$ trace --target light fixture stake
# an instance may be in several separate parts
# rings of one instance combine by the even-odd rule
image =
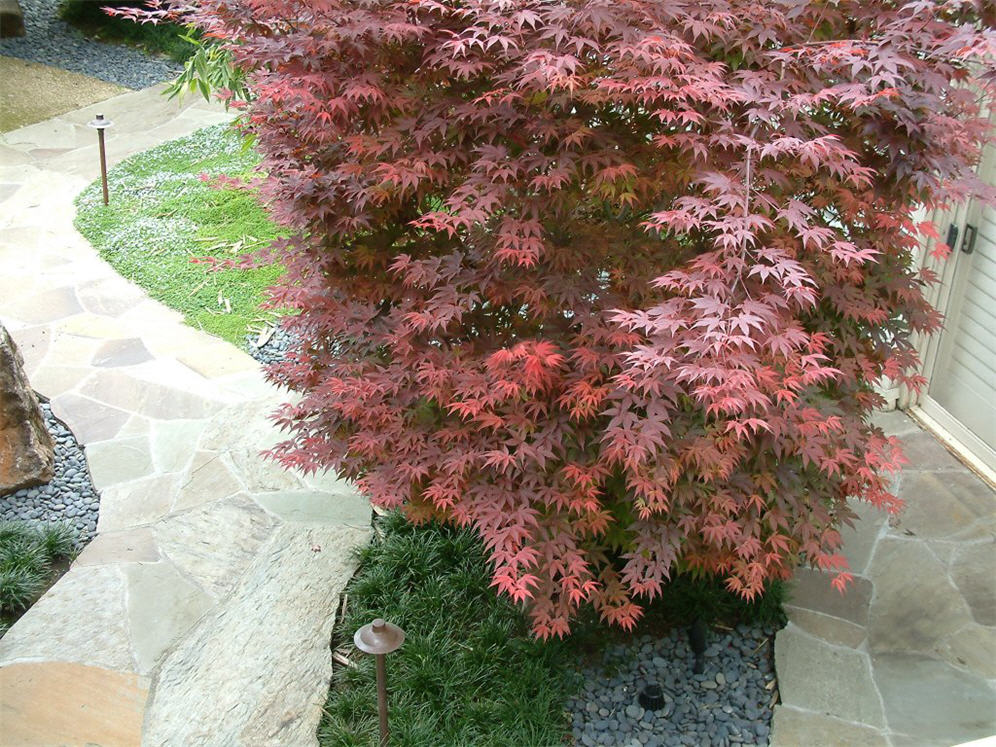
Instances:
[[[97,114],[94,120],[88,122],[88,126],[97,130],[103,195],[103,202],[105,206],[109,204],[109,198],[106,161],[105,140],[104,130],[112,126],[114,123],[106,119],[103,114]]]

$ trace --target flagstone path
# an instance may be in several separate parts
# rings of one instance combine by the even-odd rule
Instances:
[[[807,745],[861,745],[889,747],[944,747],[996,735],[996,491],[954,457],[935,438],[900,411],[878,416],[886,432],[900,437],[910,463],[898,478],[898,493],[906,502],[905,512],[891,519],[874,510],[861,510],[862,521],[844,534],[844,550],[856,579],[844,596],[832,589],[824,573],[800,571],[789,589],[788,626],[777,634],[775,647],[777,675],[782,704],[775,709],[771,744],[780,747]]]
[[[339,593],[355,568],[351,550],[369,539],[370,506],[344,483],[332,477],[305,477],[283,471],[258,455],[281,438],[265,417],[287,396],[266,384],[255,361],[229,344],[183,325],[182,318],[116,274],[72,227],[74,196],[97,175],[96,133],[84,125],[100,111],[116,123],[106,137],[110,162],[230,117],[218,107],[190,97],[183,105],[166,101],[155,88],[126,95],[0,136],[0,317],[23,353],[29,379],[84,446],[95,486],[102,492],[97,535],[70,570],[0,641],[0,742],[17,745],[312,745],[331,674],[328,642]]]

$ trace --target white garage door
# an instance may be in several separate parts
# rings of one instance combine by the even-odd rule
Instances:
[[[930,371],[927,395],[921,403],[922,410],[948,431],[960,447],[966,450],[987,468],[996,474],[996,209],[976,205],[970,209],[961,225],[955,253],[948,259],[954,266],[945,281],[949,286],[945,311],[945,326],[938,342]]]

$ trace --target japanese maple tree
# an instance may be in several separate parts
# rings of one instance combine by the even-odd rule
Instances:
[[[493,557],[495,586],[528,607],[538,636],[564,635],[578,606],[592,604],[606,620],[629,628],[675,571],[715,574],[748,599],[804,562],[834,572],[841,588],[849,580],[838,530],[854,518],[847,497],[897,510],[888,482],[902,460],[896,442],[869,423],[881,378],[919,385],[912,335],[936,330],[940,320],[921,294],[933,276],[914,267],[913,256],[929,225],[915,223],[913,212],[973,196],[992,197],[972,172],[990,132],[984,105],[992,90],[995,42],[991,12],[972,2],[847,0],[203,0],[158,10],[195,23],[229,49],[254,91],[242,124],[265,157],[263,194],[277,220],[295,232],[271,250],[288,270],[271,303],[300,312],[286,321],[301,343],[269,376],[301,395],[277,419],[292,437],[274,453],[289,468],[338,470],[380,507],[402,507],[414,522],[434,518],[476,528]]]

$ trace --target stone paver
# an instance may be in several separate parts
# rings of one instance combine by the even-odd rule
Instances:
[[[287,472],[259,455],[282,438],[266,417],[288,396],[266,383],[256,362],[231,345],[183,325],[181,315],[149,299],[143,291],[117,275],[73,228],[73,197],[97,175],[96,137],[84,124],[99,110],[116,122],[108,137],[109,162],[231,116],[192,97],[179,106],[152,89],[126,95],[0,136],[0,318],[21,349],[29,379],[84,444],[94,482],[102,494],[97,536],[68,572],[0,641],[0,742],[21,745],[312,745],[332,670],[328,643],[339,593],[354,570],[353,548],[370,538],[370,507],[350,486],[333,476],[305,476]]]
[[[844,550],[856,579],[843,597],[829,586],[829,576],[813,571],[800,571],[789,589],[788,626],[776,636],[776,663],[781,701],[775,712],[771,745],[882,745],[888,747],[943,747],[996,736],[996,492],[905,414],[896,411],[877,416],[886,432],[900,437],[911,463],[898,478],[897,493],[907,503],[904,513],[890,518],[867,507],[856,508],[862,520],[843,532]]]

